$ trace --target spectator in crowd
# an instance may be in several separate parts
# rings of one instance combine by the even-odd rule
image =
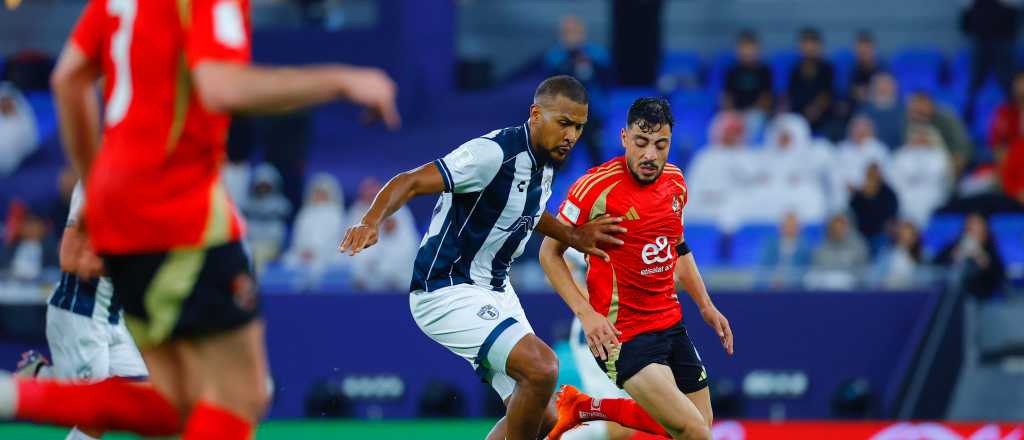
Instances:
[[[1004,263],[996,245],[996,238],[992,235],[988,221],[984,216],[974,213],[967,216],[963,232],[960,237],[946,246],[935,258],[935,263],[952,271],[959,287],[976,296],[982,298],[990,297],[1001,289],[1005,283],[1006,279]]]
[[[926,261],[919,229],[910,221],[900,221],[895,230],[895,236],[892,245],[882,251],[875,265],[871,278],[876,284],[888,289],[908,289],[921,284],[926,278]]]
[[[32,281],[39,280],[46,268],[57,268],[59,264],[58,255],[58,245],[56,240],[50,232],[44,219],[36,214],[22,209],[16,209],[11,212],[6,226],[13,230],[0,253],[0,266],[8,275],[17,280]]]
[[[828,210],[826,191],[827,175],[832,163],[830,153],[822,146],[812,141],[807,121],[798,114],[781,114],[774,119],[767,130],[766,139],[767,146],[760,153],[758,172],[764,174],[766,178],[757,177],[755,181],[764,183],[749,189],[744,203],[748,218],[753,221],[774,221],[790,210],[795,212],[803,223],[822,223]]]
[[[304,204],[298,213],[293,229],[291,244],[283,259],[284,264],[291,269],[307,269],[314,274],[318,274],[339,261],[337,249],[346,228],[344,212],[345,208],[343,192],[336,178],[326,173],[317,173],[311,177]]]
[[[799,38],[800,59],[791,72],[788,88],[789,110],[804,116],[810,124],[815,133],[821,133],[827,137],[834,138],[839,136],[831,136],[835,130],[833,118],[834,94],[833,86],[834,70],[830,62],[824,59],[821,34],[815,29],[808,28],[801,31]]]
[[[1000,174],[1000,183],[1005,196],[1012,200],[1011,206],[1014,202],[1016,210],[1024,209],[1024,138],[1016,141],[1007,148],[1001,154],[997,155],[997,164]]]
[[[867,116],[859,115],[853,118],[848,126],[848,137],[838,145],[834,165],[833,177],[839,182],[835,185],[841,189],[841,204],[845,205],[849,199],[850,193],[863,186],[865,177],[868,169],[872,164],[886,164],[889,159],[889,149],[876,138],[873,122]]]
[[[77,172],[70,166],[64,166],[59,173],[57,179],[57,187],[58,193],[56,198],[49,205],[46,212],[48,222],[55,227],[56,235],[58,239],[62,236],[69,212],[71,199],[74,188],[79,179]]]
[[[970,161],[974,147],[965,126],[956,113],[946,107],[937,105],[933,99],[928,93],[919,91],[912,94],[907,107],[907,130],[913,130],[915,125],[928,125],[937,130],[941,140],[937,145],[943,145],[948,152],[952,161],[954,176],[960,177]]]
[[[256,167],[246,204],[242,208],[248,227],[247,240],[252,254],[253,264],[257,272],[261,272],[265,264],[277,258],[280,253],[285,239],[287,218],[291,214],[292,208],[291,204],[283,194],[281,188],[281,176],[271,164],[263,163]]]
[[[990,124],[989,141],[993,149],[997,155],[1005,151],[1012,144],[1024,137],[1024,124],[1022,124],[1022,108],[1024,108],[1024,71],[1020,71],[1014,77],[1012,85],[1012,94],[1009,99],[998,107]]]
[[[0,83],[0,176],[10,175],[17,169],[21,162],[38,148],[39,141],[35,117],[32,109],[20,91],[12,83]]]
[[[583,131],[582,139],[595,166],[605,161],[602,139],[603,130],[609,109],[607,107],[607,89],[611,86],[612,80],[610,55],[604,47],[587,40],[586,27],[580,19],[572,14],[562,18],[560,26],[560,43],[549,49],[545,55],[543,63],[546,75],[556,75],[563,74],[573,76],[586,86],[590,100],[590,109],[587,129]]]
[[[419,245],[419,236],[412,213],[407,207],[402,207],[382,224],[377,244],[350,258],[351,270],[354,286],[357,290],[374,291],[406,291],[411,281],[413,265]],[[380,181],[369,176],[360,183],[358,200],[350,209],[349,226],[357,224],[361,221],[381,186]]]
[[[808,274],[807,283],[810,288],[835,289],[850,289],[856,286],[861,275],[868,262],[868,249],[864,241],[856,231],[851,228],[850,221],[847,214],[840,213],[832,216],[828,222],[825,239],[813,252],[811,270]]]
[[[899,205],[897,195],[884,180],[882,171],[879,163],[873,163],[868,166],[862,184],[854,188],[850,203],[850,210],[854,217],[859,232],[868,242],[872,254],[876,253],[885,239],[885,234],[889,227],[896,219],[899,213]]]
[[[743,113],[746,120],[748,138],[752,138],[760,134],[767,116],[772,110],[774,103],[772,70],[761,60],[760,45],[757,35],[751,30],[744,30],[739,35],[735,47],[737,63],[728,69],[726,73],[724,88],[721,98],[721,106],[726,109],[734,110]]]
[[[880,72],[871,77],[868,100],[859,107],[860,113],[871,119],[878,139],[892,150],[904,144],[905,118],[905,109],[900,99],[897,81],[890,73]]]
[[[779,236],[772,237],[766,242],[761,254],[761,262],[760,273],[758,277],[760,284],[777,288],[796,285],[799,280],[810,264],[811,249],[802,236],[799,219],[795,213],[790,212],[785,214],[779,228]]]
[[[1012,47],[1018,31],[1019,9],[1008,0],[973,0],[961,17],[961,30],[972,39],[973,47],[971,71],[966,112],[969,120],[973,118],[976,94],[990,73],[994,72],[1005,93],[1009,94],[1015,55]]]
[[[888,179],[897,195],[902,217],[910,220],[920,227],[926,225],[935,209],[945,203],[949,196],[952,180],[951,165],[948,153],[942,148],[941,137],[935,129],[928,125],[913,125],[910,130],[907,144],[895,152],[888,167]]]
[[[882,67],[878,54],[874,39],[870,32],[866,31],[861,31],[857,34],[854,51],[855,62],[850,75],[850,96],[855,104],[859,106],[870,99],[870,84],[873,77],[881,71]]]
[[[716,223],[721,229],[730,231],[738,227],[739,220],[736,215],[736,205],[741,202],[743,193],[756,184],[757,154],[748,149],[745,140],[744,119],[738,112],[726,111],[716,116],[709,130],[710,145],[700,150],[691,163],[688,170],[688,192],[687,219]]]

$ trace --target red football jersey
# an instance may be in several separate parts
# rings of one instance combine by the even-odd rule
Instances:
[[[249,0],[90,0],[71,36],[71,42],[102,69],[104,92],[103,136],[100,150],[87,181],[86,218],[93,245],[103,255],[164,251],[175,248],[210,246],[240,239],[245,228],[220,179],[220,169],[225,157],[229,115],[207,111],[199,101],[189,71],[204,59],[245,64],[250,60]]]
[[[569,193],[559,210],[559,217],[575,225],[582,225],[606,213],[625,218],[621,224],[629,231],[619,237],[625,243],[620,246],[601,246],[610,256],[610,263],[598,258],[588,258],[587,286],[591,305],[597,312],[606,316],[622,334],[619,338],[622,343],[640,334],[669,328],[682,318],[674,280],[674,270],[678,256],[675,249],[683,235],[683,208],[686,202],[687,192],[681,169],[668,163],[662,174],[655,182],[645,185],[639,184],[629,171],[624,158],[620,157],[589,171],[570,188]]]

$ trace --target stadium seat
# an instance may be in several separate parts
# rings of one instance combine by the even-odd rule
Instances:
[[[712,57],[709,68],[707,84],[709,92],[716,94],[720,93],[724,86],[725,78],[728,71],[737,61],[734,51],[730,49],[726,49],[718,52]]]
[[[993,215],[990,222],[994,237],[997,239],[997,245],[1000,253],[1005,263],[1009,265],[1017,265],[1024,264],[1024,215],[1018,214]]]
[[[970,133],[976,139],[984,139],[986,145],[992,120],[999,105],[1005,101],[1005,95],[995,78],[990,78],[982,87],[975,98],[975,108],[973,120],[968,121]]]
[[[259,275],[259,284],[261,293],[268,294],[282,294],[297,293],[301,286],[300,278],[294,271],[277,262],[273,262],[266,265],[263,270]]]
[[[821,224],[809,224],[803,226],[801,233],[802,237],[811,248],[815,247],[825,238],[825,226]]]
[[[829,58],[833,65],[835,74],[833,82],[833,87],[840,96],[848,96],[852,71],[855,64],[855,55],[852,49],[844,48],[832,52]]]
[[[785,94],[787,90],[790,74],[794,66],[799,62],[800,54],[795,50],[780,50],[772,53],[768,59],[768,63],[771,67],[773,78],[773,89],[778,94]]]
[[[730,245],[730,258],[729,263],[734,266],[747,268],[757,266],[760,262],[762,250],[767,246],[768,241],[777,235],[778,227],[772,224],[751,224],[740,228],[733,236]]]
[[[26,100],[32,108],[35,115],[40,144],[45,144],[49,141],[57,139],[57,120],[55,108],[51,94],[45,91],[34,91],[25,93]]]
[[[685,240],[700,265],[709,266],[718,266],[721,262],[719,248],[721,241],[721,234],[716,226],[709,224],[687,224],[685,228]]]
[[[958,238],[962,231],[964,224],[965,216],[960,214],[937,214],[931,218],[929,223],[922,233],[923,246],[926,254],[934,256],[944,247]]]
[[[603,148],[605,157],[613,157],[620,154],[621,150],[620,134],[620,129],[626,125],[628,109],[637,98],[648,96],[656,96],[660,94],[655,88],[635,87],[617,88],[610,91],[609,96],[609,116],[603,129],[604,133],[604,144]]]
[[[673,94],[670,99],[676,118],[676,123],[674,129],[673,154],[680,153],[684,150],[695,151],[705,146],[707,142],[707,134],[708,128],[717,108],[717,97],[714,93],[704,90],[699,91],[685,90]]]
[[[943,53],[937,48],[921,47],[901,50],[893,56],[890,65],[890,70],[900,83],[901,89],[905,94],[920,90],[933,92],[939,88],[945,61]]]
[[[670,76],[675,78],[676,87],[693,88],[697,88],[703,86],[704,71],[705,70],[704,63],[699,53],[695,51],[679,50],[671,50],[664,53],[662,57],[659,76]]]

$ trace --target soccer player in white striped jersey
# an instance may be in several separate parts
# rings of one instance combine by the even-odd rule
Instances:
[[[414,196],[442,193],[416,259],[409,303],[415,321],[427,336],[468,361],[483,380],[489,383],[506,403],[506,415],[491,432],[487,439],[531,440],[544,436],[553,425],[556,417],[550,403],[557,377],[558,361],[552,350],[534,334],[508,278],[510,265],[522,251],[534,229],[589,254],[605,258],[597,243],[622,243],[610,235],[622,231],[618,218],[602,218],[574,231],[545,212],[555,169],[565,160],[579,138],[587,120],[588,102],[585,88],[571,76],[557,76],[544,80],[536,91],[527,122],[472,139],[440,159],[394,177],[379,193],[361,223],[349,229],[339,249],[354,254],[377,242],[379,224]]]

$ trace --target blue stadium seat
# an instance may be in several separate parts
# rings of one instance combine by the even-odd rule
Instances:
[[[976,139],[984,139],[987,143],[990,126],[998,106],[1004,102],[1006,98],[1002,89],[994,78],[990,78],[982,87],[975,98],[975,103],[974,119],[968,122],[968,127],[972,136]]]
[[[821,224],[807,224],[809,225],[804,225],[801,231],[801,236],[809,246],[813,249],[824,239],[825,233],[825,226]]]
[[[280,294],[297,293],[300,288],[301,281],[297,273],[285,267],[278,262],[273,262],[266,265],[259,276],[259,284],[261,293],[270,294]]]
[[[51,140],[55,140],[57,136],[57,120],[55,108],[51,94],[45,91],[26,92],[25,97],[29,104],[32,108],[35,115],[40,143],[44,144]]]
[[[918,90],[933,92],[939,88],[945,61],[944,54],[937,48],[925,47],[903,49],[892,57],[889,67],[893,75],[897,78],[904,93],[908,93]]]
[[[1018,214],[993,215],[990,221],[993,234],[997,241],[997,245],[1000,253],[1003,259],[1006,264],[1024,264],[1024,215]]]
[[[772,53],[768,59],[768,62],[771,68],[773,76],[773,89],[778,94],[784,94],[787,90],[790,74],[794,66],[799,62],[800,56],[799,52],[795,50],[780,50]]]
[[[973,53],[970,47],[965,47],[956,51],[951,60],[950,65],[950,77],[949,86],[965,93],[969,86],[971,71],[971,65]]]
[[[729,262],[731,265],[739,267],[753,267],[759,265],[762,251],[767,245],[768,241],[775,237],[778,231],[778,226],[771,224],[753,224],[744,226],[733,235],[731,243],[731,258]]]
[[[604,128],[604,144],[603,148],[605,157],[612,157],[621,154],[620,129],[626,125],[627,115],[628,109],[637,98],[648,96],[656,96],[660,94],[656,89],[641,87],[629,87],[612,89],[609,94],[609,116]]]
[[[685,225],[685,240],[693,253],[699,264],[706,266],[718,266],[721,262],[719,248],[721,241],[721,234],[716,226],[709,224],[700,224],[694,223]]]
[[[670,75],[675,77],[679,80],[681,84],[695,87],[703,85],[703,80],[705,67],[702,59],[699,53],[695,51],[679,50],[671,50],[664,53],[662,57],[660,69],[660,75]]]
[[[849,92],[852,71],[855,64],[855,55],[852,49],[846,48],[835,50],[829,57],[834,67],[835,76],[834,77],[833,86],[840,96],[846,96]]]
[[[737,60],[734,50],[729,49],[718,51],[711,59],[708,75],[708,90],[713,93],[718,94],[723,89],[726,75],[729,69],[736,64]]]
[[[929,223],[922,233],[923,246],[926,254],[933,255],[937,254],[944,247],[958,238],[962,231],[964,224],[965,216],[960,214],[937,214],[931,218]]]
[[[718,98],[716,94],[705,90],[698,91],[690,90],[683,90],[672,95],[670,99],[676,118],[676,124],[674,128],[673,151],[680,152],[684,149],[694,151],[706,145],[708,128],[717,108]]]

